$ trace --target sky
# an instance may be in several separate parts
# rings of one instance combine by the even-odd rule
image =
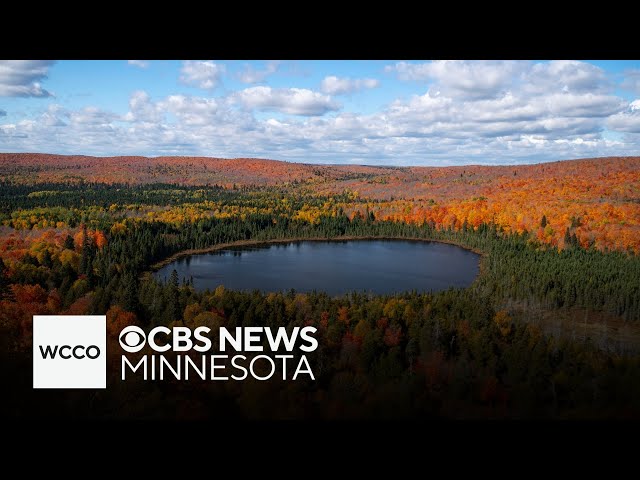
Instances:
[[[214,60],[0,61],[0,152],[33,152],[105,156],[128,155],[163,156],[257,157],[309,163],[442,166],[472,164],[517,164],[591,157],[640,155],[640,61],[393,61],[220,61]]]

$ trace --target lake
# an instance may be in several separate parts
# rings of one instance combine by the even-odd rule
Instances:
[[[362,291],[383,294],[414,290],[419,291],[438,291],[453,287],[468,287],[479,273],[479,255],[457,246],[443,243],[405,240],[352,240],[346,241],[305,241],[232,248],[180,258],[158,270],[153,276],[162,280],[168,279],[173,269],[177,270],[180,280],[192,278],[196,290],[214,289],[221,284],[226,288],[236,290],[287,291],[293,288],[299,292],[324,291],[331,295],[338,295],[353,291]]]

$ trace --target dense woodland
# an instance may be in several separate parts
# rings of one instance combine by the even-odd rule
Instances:
[[[335,198],[335,204],[309,204],[298,210],[299,216],[313,221],[326,214],[326,208],[342,208],[351,217],[368,209],[378,218],[419,224],[426,221],[445,228],[461,229],[464,223],[476,227],[483,223],[495,224],[508,232],[529,234],[541,242],[560,248],[566,246],[567,230],[582,247],[594,247],[600,250],[640,250],[640,157],[604,158],[515,166],[403,167],[314,165],[255,159],[221,159],[201,157],[110,157],[104,158],[31,154],[0,154],[0,177],[16,185],[36,186],[51,183],[70,185],[108,184],[117,187],[144,185],[151,190],[154,183],[196,187],[202,196],[189,196],[189,209],[169,207],[175,203],[157,203],[155,209],[142,209],[145,214],[182,218],[192,218],[217,207],[207,202],[209,187],[218,186],[230,190],[238,189],[253,190],[269,187],[295,196]],[[35,223],[22,217],[5,223],[18,228],[29,228]],[[56,194],[75,198],[75,189],[62,187]],[[35,197],[50,189],[44,186],[30,190]],[[29,214],[37,220],[43,212],[35,211]]]
[[[640,330],[640,258],[638,254],[638,161],[623,159],[608,166],[615,179],[626,178],[624,186],[596,174],[592,185],[575,175],[598,165],[558,165],[557,169],[574,169],[577,174],[539,187],[545,198],[531,205],[524,200],[530,187],[503,182],[494,197],[456,197],[445,183],[472,175],[494,183],[502,176],[532,178],[531,170],[557,166],[503,167],[470,167],[429,172],[434,188],[412,186],[416,192],[395,188],[392,175],[414,177],[416,169],[379,169],[372,167],[295,166],[280,184],[255,173],[265,161],[222,165],[216,171],[214,162],[178,159],[173,167],[183,174],[195,165],[209,173],[204,183],[160,177],[157,184],[146,178],[163,165],[142,161],[139,168],[146,181],[105,181],[61,163],[26,163],[4,155],[0,168],[9,173],[0,185],[0,347],[6,380],[18,385],[8,393],[5,414],[34,415],[30,403],[46,396],[48,406],[40,414],[111,417],[283,417],[344,418],[382,416],[477,418],[585,418],[638,417],[640,413],[640,346],[631,341],[617,342],[606,333],[581,330],[578,318]],[[319,375],[315,382],[242,382],[232,385],[207,382],[185,384],[168,382],[118,386],[119,364],[110,365],[110,388],[93,396],[79,391],[60,395],[31,391],[30,379],[18,374],[31,369],[31,315],[51,313],[107,313],[111,348],[117,349],[117,334],[125,325],[249,326],[317,326],[321,347],[309,357]],[[354,293],[334,298],[320,292],[238,292],[221,288],[197,293],[188,280],[174,276],[162,283],[147,274],[154,265],[176,253],[240,241],[347,237],[411,238],[452,242],[483,254],[480,276],[469,289],[453,289],[435,294],[415,292],[383,296]],[[542,315],[575,325],[574,335],[553,333],[544,322],[533,321]],[[576,202],[558,212],[547,206],[560,202],[551,192],[559,181]],[[498,218],[518,208],[522,229]],[[613,209],[598,219],[592,215],[599,209]],[[95,169],[89,156],[79,164]],[[497,207],[509,196],[508,208]],[[577,208],[582,215],[565,217]],[[596,190],[602,201],[589,197]],[[337,190],[342,182],[352,187]]]

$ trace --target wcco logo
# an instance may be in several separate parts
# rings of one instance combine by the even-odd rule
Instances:
[[[95,359],[100,356],[100,349],[94,345],[87,347],[80,345],[72,347],[68,345],[50,347],[49,345],[44,348],[40,345],[39,348],[43,359],[50,358],[54,359],[59,351],[59,357],[63,359],[69,359],[73,358],[80,359],[86,358]],[[62,352],[66,349],[68,353]]]
[[[33,319],[33,388],[106,388],[106,315],[50,315],[35,315]]]

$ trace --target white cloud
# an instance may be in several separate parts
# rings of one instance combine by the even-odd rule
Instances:
[[[194,97],[189,97],[181,95],[171,95],[163,102],[160,107],[174,114],[187,125],[204,125],[209,124],[218,112],[219,108],[218,102],[214,99]]]
[[[104,129],[109,130],[114,129],[113,122],[119,119],[117,115],[111,112],[105,111],[93,106],[88,106],[76,111],[69,112],[70,124],[90,129]]]
[[[147,60],[128,60],[128,65],[133,66],[144,69],[148,68],[150,66],[150,62]]]
[[[538,94],[542,94],[555,89],[566,93],[589,93],[596,94],[609,92],[612,86],[602,69],[594,65],[585,62],[577,61],[561,60],[535,64],[522,75],[523,91]]]
[[[640,98],[630,103],[627,110],[618,113],[607,118],[606,124],[609,129],[616,131],[628,133],[640,133]]]
[[[211,61],[185,61],[182,66],[180,79],[184,84],[208,90],[214,89],[218,85],[220,78],[226,71],[225,65],[221,64],[217,64]]]
[[[265,86],[258,86],[245,89],[236,93],[236,97],[246,108],[268,111],[275,111],[290,114],[308,116],[322,115],[330,111],[339,110],[341,106],[326,95],[306,89],[292,88],[273,88]]]
[[[399,79],[433,83],[433,90],[455,98],[479,99],[500,97],[512,91],[520,91],[532,95],[543,94],[550,91],[557,91],[567,93],[605,93],[611,90],[611,85],[602,69],[586,62],[561,60],[535,64],[528,61],[460,61],[445,60],[422,63],[413,63],[401,62],[385,67],[386,72],[396,72]]]
[[[129,102],[129,112],[122,118],[126,121],[133,122],[162,122],[164,115],[157,105],[151,102],[149,95],[144,91],[135,91],[131,96]]]
[[[349,94],[364,89],[369,89],[379,87],[379,81],[376,79],[367,78],[357,79],[352,79],[347,77],[341,78],[334,76],[326,76],[321,83],[321,88],[322,92],[331,95]]]
[[[278,69],[281,62],[277,61],[270,61],[266,63],[265,68],[260,70],[255,68],[251,65],[247,64],[242,71],[238,73],[238,78],[242,83],[252,84],[264,82],[266,78],[275,73]]]
[[[40,120],[45,126],[50,127],[62,127],[67,125],[67,122],[64,120],[69,118],[69,112],[62,107],[63,106],[53,104],[48,106],[47,110],[40,116]]]
[[[584,94],[562,93],[555,93],[544,96],[537,100],[539,102],[544,102],[547,112],[552,115],[567,117],[605,117],[616,113],[624,108],[624,102],[617,97],[608,95],[596,94],[589,92]]]
[[[42,88],[40,82],[47,78],[49,68],[56,62],[45,60],[0,60],[0,96],[9,97],[48,97],[53,95],[50,92]]]
[[[503,94],[520,72],[527,67],[528,62],[520,61],[458,61],[442,60],[419,64],[400,62],[392,66],[386,66],[385,71],[395,71],[400,79],[418,81],[437,81],[439,90],[448,95],[475,98],[488,98]]]

